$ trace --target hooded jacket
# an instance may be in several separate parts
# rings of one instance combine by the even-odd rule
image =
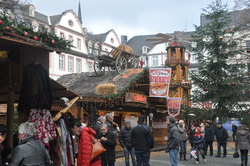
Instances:
[[[196,133],[193,137],[194,143],[194,147],[197,149],[203,149],[204,147],[204,138],[202,134],[201,133],[201,128],[199,127],[196,128],[197,132]]]
[[[236,147],[241,150],[250,150],[250,131],[248,130],[239,129],[238,131],[237,129],[236,138]]]

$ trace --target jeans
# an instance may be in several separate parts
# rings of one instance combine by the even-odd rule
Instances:
[[[186,152],[186,141],[179,141],[180,147],[180,152]]]
[[[178,149],[170,149],[169,153],[170,155],[170,162],[171,166],[178,166],[177,160],[178,154]]]
[[[124,147],[125,162],[126,166],[127,166],[131,165],[129,163],[129,155],[131,155],[132,162],[133,166],[136,166],[136,160],[135,149],[133,147],[130,149],[129,149],[126,147]]]
[[[200,162],[199,161],[199,153],[201,155],[204,160],[205,158],[204,150],[202,149],[197,149],[198,153],[196,161]]]
[[[227,154],[227,148],[226,150],[227,143],[218,143],[217,141],[217,150],[218,148],[217,155],[220,156],[221,156],[221,145],[223,148],[223,156],[226,156]]]
[[[136,152],[138,151],[135,152],[137,161],[137,166],[143,166],[141,165],[146,166],[150,166],[149,162],[150,158],[150,152]]]
[[[204,150],[206,156],[207,154],[208,147],[209,145],[210,153],[211,157],[213,154],[213,141],[205,141],[205,145]]]
[[[244,165],[245,163],[245,166],[247,166],[248,160],[248,150],[240,150],[241,156],[241,161]]]

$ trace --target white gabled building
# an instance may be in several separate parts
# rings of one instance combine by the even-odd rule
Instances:
[[[104,50],[108,52],[111,51],[111,46],[116,47],[120,45],[120,41],[115,31],[112,29],[107,32],[100,34],[93,34],[88,32],[87,29],[82,27],[81,13],[81,9],[79,7],[78,15],[72,10],[68,10],[57,15],[51,16],[47,16],[43,14],[36,11],[34,5],[30,4],[21,6],[21,11],[23,20],[31,27],[36,31],[40,30],[43,28],[47,28],[51,33],[64,38],[67,40],[72,41],[72,46],[71,51],[57,52],[50,52],[50,78],[57,79],[61,76],[67,74],[83,72],[93,72],[94,64],[94,60],[97,55],[98,57],[98,50]]]

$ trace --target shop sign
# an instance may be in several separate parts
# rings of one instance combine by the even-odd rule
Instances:
[[[169,88],[171,77],[171,68],[150,68],[149,73],[150,84],[149,93],[150,97],[167,97],[168,95]]]
[[[126,92],[125,97],[125,102],[133,102],[147,104],[147,96],[145,95],[140,94],[132,92]]]
[[[167,123],[165,122],[153,122],[152,124],[152,128],[167,128]]]
[[[168,114],[172,116],[176,116],[180,114],[181,99],[182,98],[167,98],[168,110]]]

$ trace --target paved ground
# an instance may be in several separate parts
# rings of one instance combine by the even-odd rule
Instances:
[[[190,155],[190,151],[188,153],[188,161],[178,161],[179,166],[188,166],[195,165],[214,166],[240,166],[240,158],[235,159],[232,155],[233,155],[234,149],[234,142],[229,142],[227,146],[228,154],[226,158],[221,158],[213,157],[216,155],[217,149],[216,145],[218,144],[214,143],[214,156],[207,156],[207,161],[205,162],[201,159],[200,163],[198,164],[196,164],[194,159],[189,160]],[[150,165],[153,166],[170,166],[169,159],[169,154],[164,152],[163,150],[164,146],[158,146],[154,148],[152,153],[151,154]],[[118,157],[117,159],[116,166],[125,166],[124,157],[120,157],[116,156]],[[187,149],[190,150],[190,147],[188,144]],[[121,152],[120,152],[118,153],[123,153]]]

